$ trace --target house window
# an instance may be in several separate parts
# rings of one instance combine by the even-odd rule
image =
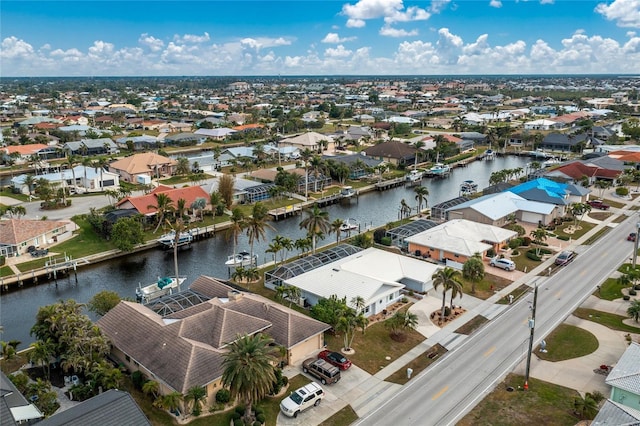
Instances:
[[[126,355],[125,354],[125,358],[127,362],[130,362],[130,356]]]
[[[366,306],[364,310],[365,313],[369,313],[370,311],[370,306]]]

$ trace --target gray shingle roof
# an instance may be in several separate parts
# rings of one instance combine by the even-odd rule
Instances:
[[[141,426],[152,425],[142,411],[137,405],[129,393],[117,390],[109,390],[66,410],[52,416],[39,423],[39,425],[46,426],[84,426],[89,425],[112,426]]]
[[[597,415],[591,423],[591,426],[636,426],[640,425],[640,411],[634,409],[615,402],[611,400],[606,400],[604,404],[600,409]]]
[[[610,374],[607,376],[606,383],[611,386],[628,391],[640,396],[640,344],[633,342],[630,345],[620,358]]]

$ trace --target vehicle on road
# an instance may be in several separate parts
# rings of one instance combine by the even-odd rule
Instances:
[[[350,360],[343,355],[341,353],[327,350],[323,350],[318,354],[318,358],[322,359],[344,371],[351,367],[352,363]]]
[[[635,242],[636,240],[637,234],[635,232],[631,232],[627,237],[627,241],[630,241]]]
[[[571,251],[562,251],[557,257],[554,264],[558,265],[563,266],[569,263],[575,258],[576,254],[575,252]]]
[[[323,385],[335,383],[339,381],[341,376],[339,368],[322,359],[308,358],[303,363],[302,368],[304,373],[307,373],[321,381]]]
[[[512,260],[504,258],[493,258],[490,262],[490,266],[497,267],[503,269],[507,271],[511,271],[515,270],[516,266],[514,262]]]
[[[592,207],[595,208],[602,210],[607,210],[611,207],[607,204],[606,204],[600,200],[591,200],[586,202]]]
[[[280,403],[280,408],[283,414],[287,416],[296,418],[300,412],[305,410],[310,407],[319,405],[325,395],[321,386],[315,382],[311,382],[293,392]]]

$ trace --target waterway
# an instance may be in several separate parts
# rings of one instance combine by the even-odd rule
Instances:
[[[4,328],[4,332],[0,338],[6,341],[15,339],[22,342],[21,349],[34,340],[29,333],[39,307],[57,302],[62,299],[73,299],[83,304],[98,292],[104,290],[116,291],[123,297],[135,298],[135,289],[139,284],[146,285],[152,283],[160,276],[174,275],[172,252],[166,253],[159,249],[144,252],[82,268],[77,272],[77,284],[73,275],[51,282],[25,287],[2,295],[0,301],[0,323]],[[331,205],[326,208],[329,214],[330,220],[354,218],[364,227],[370,226],[375,227],[398,219],[400,203],[403,198],[413,208],[417,205],[413,188],[400,187],[389,191],[364,193],[349,203]],[[466,180],[473,180],[482,188],[486,187],[492,172],[507,168],[525,168],[530,159],[526,157],[509,156],[497,158],[492,161],[476,161],[463,168],[454,169],[448,178],[438,179],[424,179],[421,184],[429,189],[428,204],[431,206],[458,196],[460,184]],[[187,286],[201,274],[226,279],[230,273],[224,263],[233,250],[232,243],[222,232],[213,238],[193,243],[191,249],[179,252],[179,274],[188,278],[183,287]],[[264,252],[274,236],[281,235],[294,240],[304,237],[305,231],[299,228],[300,216],[271,223],[275,229],[267,231],[267,240],[254,243],[254,250],[259,256],[259,263],[272,261],[272,256]],[[238,250],[248,250],[249,246],[246,237],[239,238]],[[335,241],[335,234],[329,234],[319,245]]]

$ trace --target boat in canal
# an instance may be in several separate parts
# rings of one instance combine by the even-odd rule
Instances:
[[[139,283],[139,286],[136,290],[136,298],[139,303],[146,304],[165,295],[180,291],[180,286],[186,279],[186,277],[158,277],[157,281],[149,285],[142,287]]]
[[[176,236],[175,231],[171,231],[163,235],[158,238],[157,242],[162,246],[166,248],[173,248],[176,239],[175,238]],[[177,242],[178,247],[189,244],[193,241],[193,236],[191,232],[185,231],[187,232],[181,232],[179,236],[178,243]]]
[[[356,193],[355,189],[351,186],[345,186],[341,189],[340,194],[343,199],[348,199],[356,195]]]
[[[231,267],[242,267],[246,266],[257,265],[258,256],[254,253],[253,258],[250,253],[245,251],[241,251],[241,252],[228,256],[227,260],[225,263],[226,266]]]
[[[470,195],[474,194],[478,192],[478,184],[477,184],[472,180],[465,180],[460,186],[460,195]]]
[[[406,180],[409,182],[417,182],[422,180],[423,176],[423,172],[419,170],[415,169],[409,172],[406,176]]]
[[[359,224],[357,220],[353,218],[350,218],[345,221],[344,221],[340,227],[341,232],[349,232],[357,230],[359,226]]]
[[[437,163],[428,170],[428,174],[431,176],[435,177],[439,177],[448,175],[451,170],[450,166],[443,163]]]

